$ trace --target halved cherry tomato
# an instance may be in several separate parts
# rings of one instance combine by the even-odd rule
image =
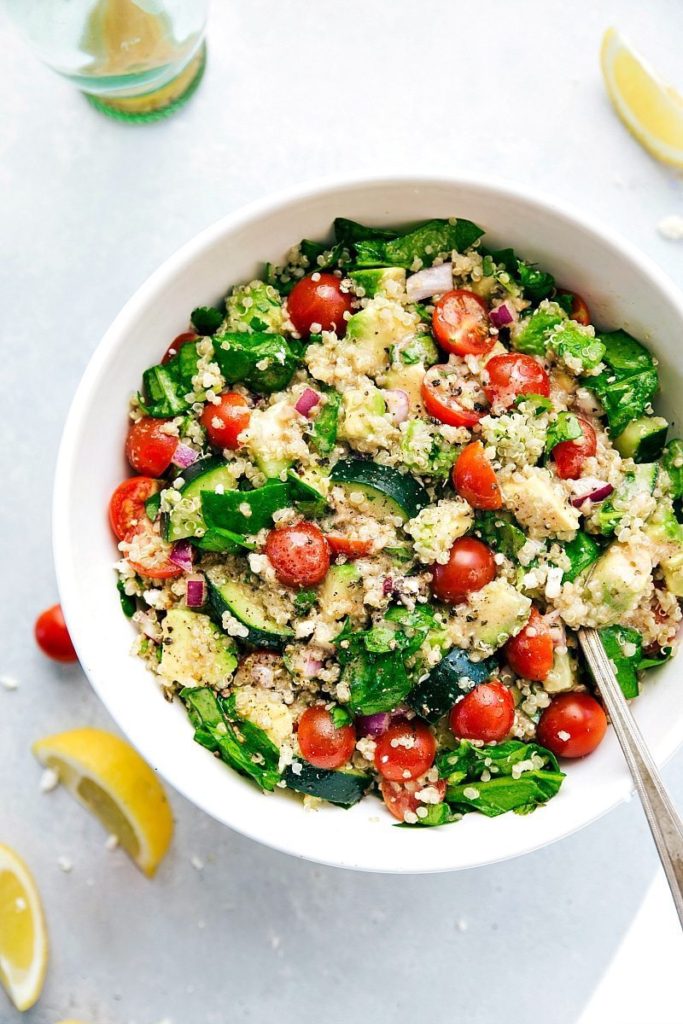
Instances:
[[[446,364],[437,364],[429,369],[425,375],[421,387],[421,396],[429,415],[447,425],[471,427],[478,423],[486,411],[485,405],[477,384],[465,378]]]
[[[151,579],[162,580],[170,579],[183,575],[183,569],[170,560],[171,545],[161,537],[159,523],[147,520],[142,526],[138,526],[124,538],[125,543],[130,546],[125,555],[134,571],[140,575]]]
[[[532,681],[543,681],[552,669],[554,657],[554,648],[551,632],[544,619],[536,608],[532,607],[527,625],[514,637],[508,640],[504,647],[504,653],[508,664],[516,674]]]
[[[77,655],[69,634],[60,605],[56,604],[41,613],[35,622],[34,633],[37,644],[46,655],[54,660],[61,662],[72,662],[77,660]]]
[[[517,396],[532,393],[548,397],[550,393],[550,380],[543,366],[533,357],[523,353],[505,353],[491,358],[486,365],[489,382],[483,386],[486,397],[490,403],[507,408],[512,404]]]
[[[333,555],[344,555],[351,560],[369,555],[372,550],[372,542],[368,540],[354,539],[348,538],[338,534],[333,534],[327,533],[325,537]]]
[[[414,718],[412,721],[402,720],[395,721],[377,740],[374,761],[377,770],[386,780],[398,782],[415,779],[424,773],[432,766],[436,752],[436,739],[426,724]]]
[[[160,491],[161,485],[159,481],[145,476],[136,476],[124,480],[112,494],[109,505],[109,518],[112,529],[118,539],[122,540],[137,528],[143,526],[148,519],[145,509],[145,502],[152,496]]]
[[[242,394],[228,392],[220,396],[219,404],[206,403],[199,420],[206,430],[210,441],[216,448],[236,450],[239,446],[238,437],[240,433],[248,427],[251,414],[249,404]]]
[[[556,697],[542,713],[537,728],[537,736],[538,742],[559,757],[576,758],[592,753],[603,740],[607,727],[606,715],[601,705],[592,697],[585,693],[565,693]]]
[[[304,587],[315,586],[323,580],[329,568],[330,562],[330,551],[325,537],[317,526],[308,522],[302,522],[295,525],[271,530],[266,541],[265,552],[273,567],[276,575],[280,582],[291,587]]]
[[[188,331],[180,334],[174,339],[162,358],[161,363],[164,365],[177,355],[178,351],[186,344],[196,341],[199,336],[193,331]]]
[[[480,541],[472,537],[463,537],[455,541],[451,549],[448,561],[444,564],[436,563],[431,567],[432,579],[431,588],[434,595],[440,600],[453,604],[464,602],[470,593],[477,591],[494,579],[496,574],[496,567],[492,550]]]
[[[590,422],[580,417],[576,417],[582,430],[582,436],[573,440],[560,442],[552,450],[552,457],[555,463],[557,475],[562,479],[576,479],[581,476],[584,461],[588,458],[594,456],[597,450],[597,442],[596,433]]]
[[[432,320],[432,327],[434,335],[441,348],[448,352],[463,356],[468,354],[481,355],[489,351],[495,342],[495,337],[490,334],[487,307],[483,299],[471,291],[461,289],[448,292],[441,297],[435,305]]]
[[[458,494],[476,509],[496,510],[502,507],[502,497],[493,468],[485,454],[483,442],[475,441],[466,446],[458,457],[452,472],[453,485]]]
[[[170,463],[178,443],[178,436],[164,432],[163,427],[169,421],[150,417],[145,417],[130,426],[125,445],[125,454],[132,467],[140,474],[156,477],[164,473]]]
[[[560,294],[571,296],[572,300],[572,305],[570,314],[570,318],[585,326],[590,325],[590,315],[588,307],[583,298],[577,293],[568,289],[559,289]]]
[[[306,709],[299,720],[297,734],[299,745],[302,755],[309,763],[318,768],[329,769],[338,769],[349,760],[355,748],[356,734],[354,726],[350,724],[335,728],[330,712],[324,706],[314,706]]]
[[[350,294],[342,290],[340,279],[333,274],[318,272],[303,278],[294,286],[287,300],[287,307],[290,318],[297,332],[303,336],[309,335],[313,324],[319,325],[318,330],[335,331],[340,338],[346,333],[346,320],[343,314],[352,312],[352,298]]]
[[[487,742],[498,742],[508,736],[514,723],[515,706],[511,691],[496,679],[476,686],[460,701],[452,708],[449,717],[450,728],[456,737],[480,740]]]
[[[426,787],[432,788],[436,791],[440,798],[439,802],[442,802],[446,791],[446,780],[440,779],[435,782],[427,782],[423,780],[413,780],[402,783],[382,780],[379,785],[383,800],[390,813],[401,822],[405,821],[406,813],[416,814],[418,808],[431,806],[417,799],[416,793]]]

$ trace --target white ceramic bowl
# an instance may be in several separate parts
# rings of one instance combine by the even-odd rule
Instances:
[[[683,298],[655,265],[614,234],[551,202],[501,184],[425,178],[394,178],[318,184],[251,206],[216,223],[167,260],[126,305],[101,342],[84,375],[68,417],[58,461],[54,502],[54,547],[60,594],[68,624],[84,670],[115,720],[146,759],[180,792],[214,817],[251,838],[300,857],[348,868],[394,872],[429,872],[478,866],[531,851],[584,826],[628,796],[631,784],[613,732],[590,759],[567,766],[567,778],[558,797],[529,817],[509,814],[493,820],[474,814],[449,827],[420,830],[397,829],[375,798],[366,799],[349,811],[329,807],[310,813],[290,794],[264,795],[193,742],[184,708],[164,702],[154,677],[129,652],[134,632],[121,612],[112,567],[117,554],[107,521],[108,496],[128,471],[123,456],[127,396],[138,387],[143,369],[157,361],[171,339],[185,328],[191,308],[216,301],[235,283],[255,277],[264,259],[277,260],[302,237],[325,238],[336,215],[382,226],[434,217],[463,216],[485,227],[489,243],[509,245],[554,273],[558,281],[584,295],[596,321],[605,328],[622,326],[649,345],[659,358],[664,391],[657,406],[671,421],[682,392],[679,347],[683,329]],[[683,739],[678,660],[654,673],[633,708],[659,762],[668,757]]]

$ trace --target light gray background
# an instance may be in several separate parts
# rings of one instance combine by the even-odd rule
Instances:
[[[0,669],[21,681],[17,693],[0,692],[0,839],[21,851],[34,869],[45,900],[52,941],[51,965],[43,999],[25,1019],[32,1024],[50,1024],[72,1015],[97,1024],[209,1024],[266,1021],[338,1024],[358,1016],[381,1024],[407,1020],[569,1024],[575,1020],[623,934],[655,870],[655,856],[640,809],[633,801],[581,834],[522,860],[450,876],[403,878],[346,873],[297,862],[232,834],[171,793],[178,824],[173,848],[154,883],[143,879],[120,852],[107,852],[99,826],[63,792],[42,796],[30,742],[43,734],[84,724],[113,726],[77,667],[61,668],[43,659],[34,646],[31,629],[36,613],[57,599],[50,552],[50,501],[54,461],[64,416],[87,359],[120,306],[166,255],[222,214],[274,189],[322,174],[400,169],[495,174],[574,202],[632,238],[683,284],[683,246],[658,237],[656,221],[683,208],[680,180],[641,151],[613,116],[601,84],[597,54],[603,28],[616,22],[674,76],[683,35],[683,7],[679,2],[504,0],[350,0],[317,4],[307,0],[215,0],[209,35],[210,58],[204,85],[175,119],[154,126],[125,126],[102,118],[63,82],[36,63],[1,16],[0,201],[2,348],[2,419],[0,536],[3,589]],[[683,805],[683,756],[665,771],[674,794]],[[0,995],[1,1024],[19,1020]],[[70,875],[57,866],[60,855],[74,861]],[[204,871],[191,867],[193,854],[205,861]]]

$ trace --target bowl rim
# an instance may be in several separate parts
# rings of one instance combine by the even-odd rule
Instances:
[[[364,188],[427,187],[463,188],[483,192],[502,201],[520,201],[587,234],[617,251],[668,298],[683,320],[683,293],[656,261],[601,220],[547,194],[492,176],[429,175],[405,171],[388,174],[382,173],[319,177],[276,191],[242,205],[211,223],[170,254],[135,290],[105,332],[92,353],[78,383],[66,417],[56,460],[52,505],[52,547],[59,595],[76,649],[79,654],[79,628],[75,628],[76,580],[69,556],[67,533],[69,490],[67,484],[72,475],[78,440],[93,390],[97,388],[102,373],[112,355],[154,293],[177,272],[190,266],[199,253],[224,236],[302,199],[328,195],[344,189]],[[228,820],[229,815],[219,816],[185,779],[181,769],[170,771],[167,766],[159,771],[170,785],[195,806],[242,835],[287,854],[329,866],[387,873],[422,874],[456,870],[493,864],[533,852],[585,828],[631,797],[634,788],[627,773],[613,789],[613,796],[594,813],[512,852],[496,853],[495,846],[477,859],[452,865],[396,866],[364,861],[362,855],[352,865],[330,856],[301,851],[294,834],[274,834],[258,827],[258,820]],[[101,685],[97,675],[84,666],[84,671],[95,692],[114,719],[118,728],[132,741],[129,725],[121,722],[111,709],[107,687]],[[683,733],[675,738],[670,730],[658,746],[656,762],[664,764],[683,742]]]

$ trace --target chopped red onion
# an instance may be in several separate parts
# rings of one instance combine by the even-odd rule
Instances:
[[[378,738],[386,731],[391,721],[391,714],[386,712],[356,717],[355,723],[357,735],[361,737],[369,736],[373,738]]]
[[[452,268],[452,263],[443,263],[443,264],[424,269],[408,277],[406,284],[406,290],[409,301],[416,302],[440,293],[444,293],[452,289],[453,285]]]
[[[517,317],[516,310],[505,303],[502,304],[490,310],[489,315],[490,322],[497,328],[507,326],[513,322]]]
[[[390,577],[385,577],[383,581],[382,588],[383,595],[387,595],[393,592],[394,588],[394,580]]]
[[[303,665],[303,675],[307,678],[314,678],[323,667],[323,662],[312,655],[308,654],[305,659]]]
[[[598,503],[609,497],[614,492],[614,488],[610,483],[606,483],[581,496],[572,499],[571,503],[575,508],[580,508],[585,501],[589,500],[593,503]]]
[[[170,461],[175,465],[181,468],[187,468],[197,461],[198,457],[198,452],[181,442],[179,442]]]
[[[300,396],[295,405],[295,410],[306,417],[310,412],[320,401],[320,395],[312,389],[307,387]]]
[[[388,389],[383,391],[383,395],[390,413],[395,421],[399,423],[403,422],[408,418],[410,410],[410,401],[408,393],[402,389]]]
[[[206,598],[206,585],[203,578],[192,578],[187,580],[186,585],[186,603],[189,608],[198,608],[204,605]]]
[[[181,540],[173,543],[169,557],[169,560],[186,572],[191,572],[193,568],[193,549],[189,540]]]

